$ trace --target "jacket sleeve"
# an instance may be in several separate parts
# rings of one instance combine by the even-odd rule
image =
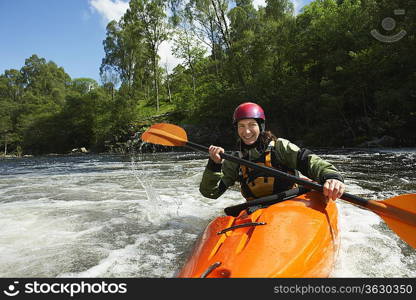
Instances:
[[[204,171],[200,185],[199,189],[201,194],[205,197],[213,199],[216,199],[222,195],[229,187],[233,185],[238,178],[238,164],[225,160],[222,164],[218,164],[214,163],[210,158]]]
[[[305,176],[322,184],[329,179],[336,179],[343,182],[344,178],[332,164],[305,148],[301,148],[285,139],[279,138],[276,143],[275,149],[277,158],[282,164],[299,171]]]

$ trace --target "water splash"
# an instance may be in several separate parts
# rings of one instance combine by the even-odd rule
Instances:
[[[130,168],[138,184],[146,192],[146,198],[145,202],[141,201],[142,212],[141,216],[145,216],[146,220],[154,225],[161,225],[173,218],[179,216],[179,212],[183,202],[177,197],[172,197],[172,198],[159,195],[154,185],[155,180],[159,180],[157,176],[149,176],[149,165],[144,162],[136,161],[134,156],[131,159]]]

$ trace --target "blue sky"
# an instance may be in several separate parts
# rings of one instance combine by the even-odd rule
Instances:
[[[99,83],[99,69],[104,52],[102,43],[106,33],[105,26],[112,18],[117,20],[121,17],[128,6],[128,0],[0,0],[0,74],[9,69],[20,69],[24,64],[25,60],[33,54],[55,62],[58,66],[63,67],[72,78],[86,77],[96,79]],[[159,54],[163,63],[167,62],[171,68],[178,62],[170,53],[168,43],[161,47]],[[303,6],[312,0],[294,0],[295,8],[298,10]],[[254,0],[255,4],[264,5],[265,0]]]

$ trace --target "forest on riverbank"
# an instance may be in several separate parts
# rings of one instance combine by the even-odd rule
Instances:
[[[71,78],[62,67],[35,54],[28,58],[20,70],[10,69],[0,75],[0,132],[1,152],[19,154],[69,153],[71,149],[83,147],[98,152],[121,149],[134,133],[139,132],[154,122],[165,121],[196,128],[198,135],[218,144],[229,145],[232,132],[231,118],[234,108],[242,102],[251,101],[262,105],[266,112],[267,126],[278,135],[313,146],[336,147],[340,146],[351,147],[382,137],[389,137],[392,146],[416,147],[416,1],[382,0],[315,0],[295,16],[293,4],[290,0],[266,0],[265,7],[254,8],[252,0],[131,0],[129,8],[120,20],[109,22],[103,46],[105,53],[100,70],[101,83],[89,78]],[[158,55],[161,43],[171,41],[173,53],[183,61],[170,72]]]

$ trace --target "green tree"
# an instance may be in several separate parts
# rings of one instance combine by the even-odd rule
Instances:
[[[197,73],[196,66],[198,62],[202,60],[206,52],[206,50],[199,46],[199,44],[196,39],[193,35],[191,31],[184,25],[179,32],[178,30],[176,34],[176,38],[174,41],[174,47],[172,48],[174,55],[178,58],[182,59],[183,63],[185,67],[189,68],[192,78],[192,82],[193,94],[196,95],[196,81]]]
[[[165,1],[161,0],[134,0],[130,2],[132,9],[136,8],[137,17],[142,23],[144,34],[144,40],[148,48],[150,57],[153,64],[153,74],[155,94],[157,111],[159,111],[159,84],[158,80],[160,75],[159,70],[159,58],[158,53],[161,43],[168,39],[169,33],[168,25],[165,11],[166,5]]]

